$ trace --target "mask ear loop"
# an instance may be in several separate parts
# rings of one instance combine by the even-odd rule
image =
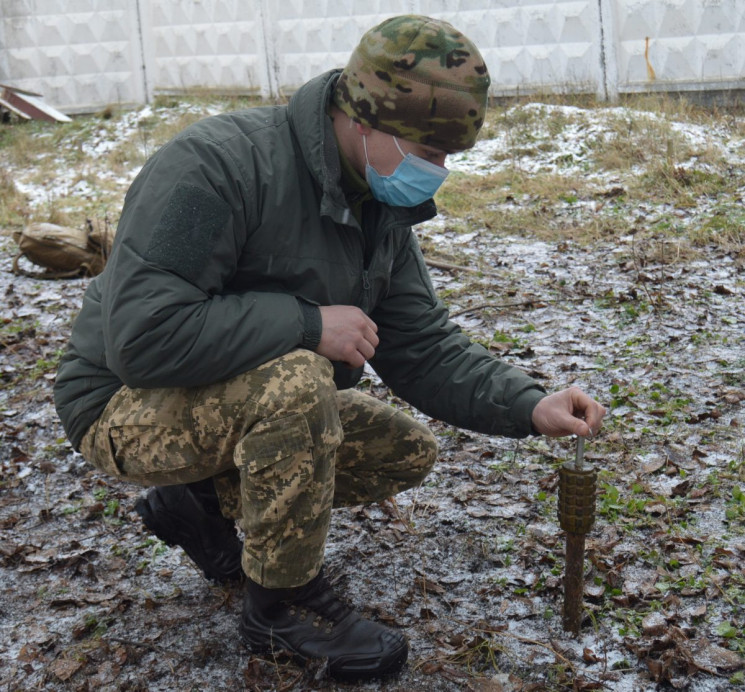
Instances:
[[[370,165],[367,149],[366,140],[366,135],[363,134],[363,146],[367,165]]]
[[[368,155],[366,139],[366,135],[363,134],[363,146],[366,159],[366,163],[371,166]],[[398,150],[402,157],[402,159],[406,159],[406,155],[400,146],[398,140],[396,136],[393,136],[394,142]]]

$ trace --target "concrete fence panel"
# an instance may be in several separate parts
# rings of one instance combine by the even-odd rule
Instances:
[[[609,101],[621,94],[645,91],[737,91],[745,89],[745,0],[409,0],[405,2],[389,0],[0,0],[0,83],[43,94],[46,102],[68,113],[95,110],[109,104],[145,103],[158,93],[202,89],[258,94],[267,97],[285,96],[316,74],[344,64],[363,32],[385,17],[401,13],[425,14],[446,19],[473,39],[482,51],[493,78],[492,96],[505,97],[541,92],[590,93]]]

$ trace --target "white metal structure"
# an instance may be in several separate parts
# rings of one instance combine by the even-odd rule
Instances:
[[[475,41],[484,55],[493,79],[493,97],[553,91],[595,93],[602,99],[614,100],[621,93],[656,90],[736,93],[745,88],[745,0],[359,0],[0,0],[0,82],[43,94],[47,102],[68,113],[94,110],[108,104],[147,102],[158,92],[201,88],[250,92],[268,96],[288,94],[315,74],[343,65],[363,32],[387,16],[406,12],[445,18]]]

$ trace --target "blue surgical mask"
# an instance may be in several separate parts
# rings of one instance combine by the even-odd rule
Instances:
[[[374,198],[381,202],[394,206],[411,207],[416,206],[433,197],[449,173],[447,169],[425,160],[410,153],[404,154],[395,136],[394,141],[403,159],[390,176],[381,176],[370,164],[367,153],[366,136],[363,134],[363,142],[366,159],[366,178]]]

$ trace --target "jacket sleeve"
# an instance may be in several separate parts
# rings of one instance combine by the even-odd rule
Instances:
[[[252,291],[231,293],[229,287],[247,239],[260,216],[261,192],[250,173],[254,161],[235,160],[229,148],[202,136],[180,136],[158,152],[144,167],[128,192],[117,231],[114,250],[100,279],[104,343],[107,366],[129,387],[197,386],[225,379],[252,368],[303,343],[304,312],[293,295]]]
[[[399,396],[429,416],[466,429],[488,434],[497,434],[509,437],[524,437],[532,432],[531,417],[534,407],[545,394],[545,390],[524,372],[495,358],[483,347],[470,341],[448,317],[447,310],[436,295],[415,236],[410,232],[408,242],[393,269],[388,295],[371,315],[379,329],[380,345],[370,363],[386,384]]]

